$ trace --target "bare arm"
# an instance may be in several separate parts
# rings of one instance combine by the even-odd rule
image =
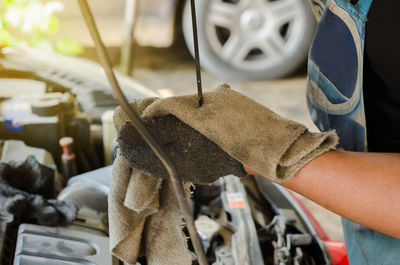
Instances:
[[[400,239],[400,154],[351,152],[334,150],[336,151],[330,151],[314,159],[297,172],[295,176],[283,185],[288,188],[299,193],[326,208],[348,219],[356,222],[373,229]],[[244,168],[248,173],[260,176],[261,175],[246,167]]]

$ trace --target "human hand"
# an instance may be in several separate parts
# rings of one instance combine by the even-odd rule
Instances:
[[[275,182],[282,183],[288,181],[304,165],[316,157],[335,147],[338,142],[338,137],[334,131],[319,133],[310,132],[304,125],[280,116],[266,107],[243,95],[232,90],[225,84],[214,90],[204,94],[204,104],[198,108],[196,95],[173,97],[159,100],[148,106],[143,113],[142,118],[152,118],[173,115],[186,124],[193,128],[212,141],[233,158],[269,179]]]
[[[178,172],[183,179],[197,183],[209,183],[224,175],[231,174],[241,176],[245,175],[238,162],[247,166],[274,182],[282,183],[287,181],[303,166],[317,156],[335,147],[338,141],[337,135],[334,131],[323,133],[309,132],[305,126],[291,120],[285,119],[262,105],[230,89],[226,84],[215,90],[204,94],[204,102],[202,107],[198,107],[195,95],[191,96],[184,96],[148,101],[147,105],[139,101],[133,104],[134,108],[141,106],[138,114],[167,151],[177,165]],[[165,169],[129,123],[127,118],[123,119],[120,107],[116,112],[114,121],[119,133],[118,141],[123,156],[131,166],[139,169],[148,174],[160,177],[167,178]]]

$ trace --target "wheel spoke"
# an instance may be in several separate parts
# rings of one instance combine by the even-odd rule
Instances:
[[[299,2],[296,0],[279,0],[277,1],[269,2],[268,7],[272,12],[276,26],[280,26],[291,21],[293,19],[298,16],[301,11],[301,6],[299,6]]]
[[[269,58],[273,58],[280,57],[284,55],[285,47],[284,49],[285,43],[285,42],[283,38],[278,34],[272,34],[268,36],[268,37],[265,41],[259,44],[258,43],[258,48]]]
[[[236,33],[237,34],[231,34],[231,35],[227,41],[223,46],[221,50],[221,55],[224,60],[236,65],[243,63],[246,57],[249,53],[251,51],[252,47],[250,43],[245,41],[244,42],[242,38],[240,38],[240,34]]]
[[[278,1],[268,2],[267,6],[274,12],[281,12],[297,8],[298,6],[298,1],[296,0],[276,0]]]
[[[238,18],[240,9],[239,11],[239,6],[236,4],[229,4],[219,0],[217,1],[213,1],[210,3],[210,7],[208,15],[209,22],[214,25],[217,26],[225,27],[226,28],[231,29],[235,27],[236,19]]]

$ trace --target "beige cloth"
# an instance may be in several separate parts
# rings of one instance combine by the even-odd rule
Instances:
[[[192,264],[194,257],[193,253],[188,250],[186,238],[182,230],[183,225],[181,213],[174,195],[173,187],[170,181],[156,178],[142,174],[134,169],[129,168],[123,158],[119,154],[114,162],[113,171],[113,176],[110,188],[109,199],[110,248],[112,253],[123,261],[134,265],[140,256],[146,256],[149,265],[173,265],[177,264],[188,265]],[[187,195],[189,192],[190,182],[184,185]]]
[[[230,89],[228,85],[224,84],[213,91],[204,94],[204,104],[198,108],[197,95],[173,97],[155,101],[144,110],[142,117],[147,118],[172,114],[213,141],[222,149],[238,161],[278,183],[286,182],[303,166],[317,156],[335,147],[339,141],[335,132],[317,133],[309,132],[305,126],[291,120],[285,119],[264,106],[241,94]]]
[[[121,260],[134,265],[139,257],[146,256],[149,265],[191,265],[195,255],[187,248],[187,240],[183,232],[183,216],[174,195],[174,191],[170,181],[148,176],[133,168],[130,168],[122,156],[118,154],[113,165],[113,173],[108,200],[110,236],[110,251]],[[156,99],[135,100],[131,105],[136,112],[140,115],[144,108]],[[117,128],[123,123],[127,121],[127,115],[118,108],[114,116],[114,122]],[[185,194],[189,197],[191,183],[184,183]]]

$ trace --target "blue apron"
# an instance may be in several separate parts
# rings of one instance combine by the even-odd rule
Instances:
[[[341,139],[338,148],[350,151],[367,151],[365,116],[363,98],[363,63],[364,41],[366,17],[371,4],[373,0],[360,0],[354,5],[345,0],[311,0],[314,6],[320,7],[321,17],[309,52],[307,90],[307,102],[310,114],[314,122],[321,131],[325,131],[335,129]],[[345,237],[345,241],[349,259],[350,265],[391,265],[400,264],[400,240],[366,228],[343,218],[343,226]]]

